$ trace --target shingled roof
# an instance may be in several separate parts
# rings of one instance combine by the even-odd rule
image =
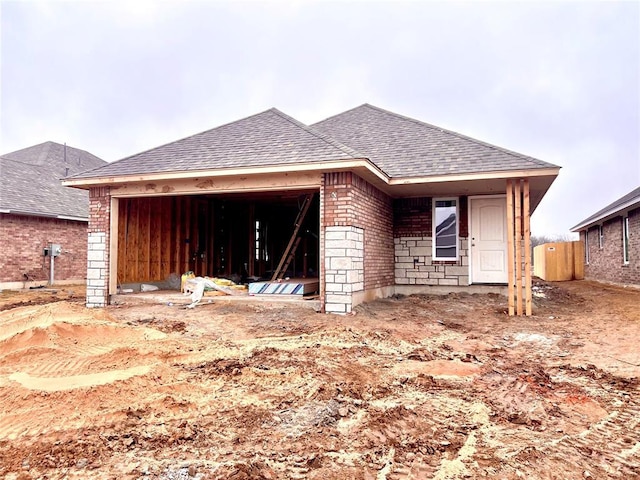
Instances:
[[[367,104],[360,106],[312,125],[312,127],[361,152],[379,168],[391,177],[410,177],[515,170],[523,170],[547,168],[557,168],[557,166],[450,131]]]
[[[384,172],[389,178],[420,177],[454,174],[557,168],[557,166],[375,107],[366,104],[308,126],[273,108],[261,113],[136,154],[93,170],[70,176],[69,180],[180,172],[194,172],[230,168],[315,164],[333,161],[363,159],[369,160],[375,169]]]
[[[264,112],[128,157],[95,170],[71,176],[72,179],[182,171],[194,171],[227,168],[269,166],[287,164],[300,164],[359,158],[366,158],[353,149],[336,141],[324,134],[305,125],[274,108]]]
[[[53,142],[47,142],[0,156],[0,212],[52,217],[88,219],[88,197],[87,192],[62,186],[60,182],[61,178],[106,164],[103,160],[85,151]]]
[[[576,232],[593,225],[598,224],[607,219],[621,214],[623,212],[635,208],[640,208],[640,186],[605,207],[582,221],[571,229],[572,231]]]

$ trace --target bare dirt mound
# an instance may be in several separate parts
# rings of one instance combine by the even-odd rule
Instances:
[[[112,307],[105,310],[88,310],[70,303],[14,308],[0,313],[0,476],[7,478],[244,479],[395,479],[530,478],[535,479],[640,478],[640,408],[639,293],[574,281],[569,284],[544,284],[545,300],[538,303],[535,317],[514,319],[504,315],[504,298],[491,295],[416,296],[383,300],[360,306],[354,316],[333,316],[276,306],[208,304],[188,311],[162,305]]]

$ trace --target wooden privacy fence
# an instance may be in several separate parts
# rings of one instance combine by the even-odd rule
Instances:
[[[547,243],[534,247],[534,275],[546,281],[557,281],[580,280],[584,278],[584,244],[580,241],[569,242]]]

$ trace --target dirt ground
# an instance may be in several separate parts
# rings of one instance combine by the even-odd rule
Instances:
[[[214,301],[186,311],[182,305],[126,303],[97,311],[83,308],[82,287],[63,287],[54,292],[0,293],[0,477],[10,479],[96,478],[101,479],[425,479],[484,478],[507,479],[640,478],[640,291],[583,282],[535,283],[536,316],[523,318],[505,316],[506,298],[495,295],[408,296],[377,301],[359,307],[353,316],[322,315],[306,309],[258,304],[232,305]]]

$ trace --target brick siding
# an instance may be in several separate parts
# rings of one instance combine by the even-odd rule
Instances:
[[[386,287],[394,284],[393,210],[391,198],[358,176],[350,172],[325,173],[321,189],[322,217],[322,227],[343,226],[354,226],[362,229],[364,233],[364,290]]]
[[[396,199],[393,201],[394,223],[393,228],[394,234],[394,238],[405,237],[432,237],[432,197],[420,197],[418,198],[408,198]],[[465,196],[458,198],[459,204],[459,237],[468,237],[468,198]]]
[[[393,204],[394,218],[395,270],[395,283],[399,285],[432,285],[465,286],[469,284],[469,259],[467,247],[468,243],[468,201],[467,197],[462,196],[458,198],[459,246],[457,261],[432,261],[432,198],[426,197],[403,199],[396,199]]]
[[[616,217],[603,223],[604,240],[602,249],[600,249],[598,227],[594,226],[589,229],[589,263],[585,265],[585,278],[592,280],[604,281],[622,284],[640,284],[640,209],[636,209],[629,212],[629,264],[623,264],[623,229],[622,225],[623,217]],[[585,243],[585,231],[580,231],[580,240]]]
[[[86,306],[91,307],[101,307],[108,304],[109,269],[110,219],[111,200],[109,187],[94,187],[90,189],[89,198],[90,202],[89,210],[88,245],[87,255],[88,259],[87,274],[87,297]]]
[[[62,254],[54,259],[54,285],[56,280],[83,282],[86,277],[87,223],[82,221],[64,220],[51,218],[10,214],[0,214],[0,283],[24,282],[27,278],[41,283],[49,280],[50,264],[50,257],[43,255],[44,248],[51,243],[60,244],[62,248]]]

